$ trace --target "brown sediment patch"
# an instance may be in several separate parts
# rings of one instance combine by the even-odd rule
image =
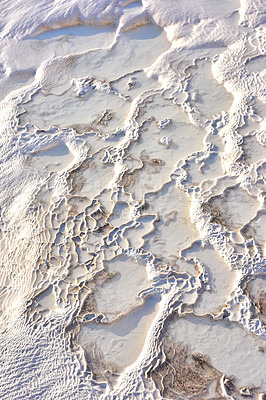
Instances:
[[[248,240],[254,237],[255,233],[256,233],[255,229],[250,225],[252,224],[248,224],[244,226],[241,230],[241,232],[247,240]]]
[[[259,317],[262,321],[266,322],[266,284],[265,277],[263,280],[263,277],[258,277],[248,283],[247,287],[247,291],[256,308],[255,312],[256,312],[257,317]]]
[[[94,294],[94,290],[99,286],[101,287],[106,281],[110,280],[115,277],[118,273],[111,271],[106,270],[108,269],[103,269],[101,270],[96,272],[86,284],[87,287],[92,291],[88,294],[83,302],[81,309],[78,316],[80,318],[89,313],[95,313],[96,307],[96,303]]]
[[[87,123],[81,124],[83,123],[71,125],[70,128],[74,129],[78,134],[85,134],[92,133],[101,134],[102,130],[98,127],[95,125],[102,125],[102,127],[106,126],[110,120],[111,121],[114,117],[116,113],[109,111],[111,110],[105,110],[100,114],[99,114],[97,118],[91,123]]]
[[[241,234],[247,239],[254,239],[256,243],[256,245],[260,247],[263,253],[266,250],[264,250],[266,239],[266,232],[264,226],[265,228],[266,218],[266,214],[264,209],[260,209],[257,213],[256,217],[253,219],[241,229]]]
[[[193,399],[203,399],[208,393],[208,389],[211,383],[214,383],[215,387],[214,399],[218,399],[222,398],[219,392],[219,382],[221,375],[221,373],[215,369],[204,355],[197,353],[190,353],[188,347],[177,342],[169,335],[164,338],[162,348],[164,359],[157,367],[151,371],[150,375],[163,397],[176,400]]]
[[[80,213],[84,211],[86,207],[91,205],[91,202],[87,197],[75,195],[73,196],[71,196],[68,200],[68,205],[70,206],[69,213],[70,216],[75,216]]]
[[[141,155],[140,159],[142,163],[142,167],[134,169],[134,171],[124,174],[119,183],[120,186],[123,186],[126,192],[131,194],[133,198],[140,201],[144,199],[145,193],[156,192],[160,189],[164,182],[160,175],[163,171],[166,164],[163,160],[155,158],[150,158],[146,155]],[[157,186],[153,183],[157,181]]]
[[[82,162],[79,166],[71,171],[70,172],[67,178],[69,189],[70,187],[70,193],[73,197],[75,195],[79,195],[80,190],[81,190],[85,183],[85,179],[84,179],[82,174],[84,170],[88,168],[91,161],[91,160],[92,159],[88,158]]]
[[[242,150],[242,154],[240,160],[245,162],[246,164],[250,165],[254,163],[258,163],[260,161],[264,160],[265,156],[265,147],[260,143],[259,143],[257,135],[252,133],[252,134],[248,133],[250,134],[248,135],[243,138],[243,142],[241,145]]]
[[[266,293],[265,291],[259,294],[258,302],[259,306],[259,307],[261,314],[266,315]]]
[[[114,380],[116,375],[118,375],[118,368],[116,364],[112,362],[108,362],[104,360],[104,356],[101,350],[95,342],[87,342],[86,345],[85,357],[87,365],[92,373],[92,378],[98,381],[105,380],[103,381],[108,381],[109,385]]]
[[[103,223],[103,225],[98,226],[94,231],[94,233],[99,233],[97,234],[105,235],[105,236],[109,234],[113,229],[113,227],[108,223]]]
[[[140,174],[142,174],[148,167],[148,173],[158,173],[161,171],[161,167],[166,164],[163,160],[155,158],[150,159],[150,157],[146,154],[141,154],[140,158],[142,165],[140,168],[137,168],[130,172],[125,172],[119,183],[122,186],[127,190],[131,190],[135,184],[139,182],[140,180]],[[130,153],[130,157],[134,159],[134,158]]]
[[[113,113],[108,110],[105,110],[105,111],[101,113],[99,117],[94,121],[94,123],[106,126],[108,122],[109,121],[114,117]]]
[[[82,317],[88,313],[94,313],[95,311],[95,304],[96,306],[94,295],[92,292],[88,294],[84,302],[83,303],[80,313],[79,312],[79,317]]]
[[[95,128],[90,124],[75,124],[69,127],[71,128],[77,132],[79,134],[84,134],[88,133],[95,132]]]
[[[125,187],[123,188],[127,191],[131,190],[134,185],[138,180],[140,172],[140,171],[143,167],[139,168],[141,169],[137,169],[132,172],[125,172],[119,183],[120,186]]]
[[[209,214],[211,217],[211,223],[213,223],[225,226],[228,227],[224,218],[222,218],[221,211],[214,205],[214,201],[212,198],[209,202],[202,204],[202,210],[205,214]]]
[[[240,229],[253,218],[254,218],[259,207],[259,203],[256,198],[248,194],[245,190],[238,186],[234,187],[230,187],[226,188],[222,194],[215,196],[211,198],[205,203],[202,206],[203,211],[211,216],[211,222],[222,225],[233,231],[236,231]]]

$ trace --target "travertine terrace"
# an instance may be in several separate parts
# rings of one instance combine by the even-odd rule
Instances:
[[[0,396],[3,400],[48,399],[134,400],[165,399],[187,400],[250,399],[266,399],[265,360],[265,275],[266,89],[265,55],[266,51],[266,4],[261,0],[141,0],[69,0],[63,1],[5,0],[1,6],[0,59],[0,176],[0,269]]]

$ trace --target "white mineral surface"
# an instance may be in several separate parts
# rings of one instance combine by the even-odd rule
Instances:
[[[57,0],[6,0],[1,3],[0,18],[0,364],[0,398],[4,400],[23,400],[27,399],[64,400],[86,399],[95,400],[177,400],[266,399],[266,393],[266,316],[265,266],[266,262],[266,159],[266,3],[262,0]]]

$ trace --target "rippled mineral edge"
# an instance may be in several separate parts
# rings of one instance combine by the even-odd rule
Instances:
[[[266,105],[266,5],[264,0],[57,0],[3,0],[0,11],[0,258],[0,398],[4,400],[29,399],[65,400],[84,399],[118,400],[133,399],[219,400],[224,399],[266,399],[265,315],[266,309],[265,261]]]

